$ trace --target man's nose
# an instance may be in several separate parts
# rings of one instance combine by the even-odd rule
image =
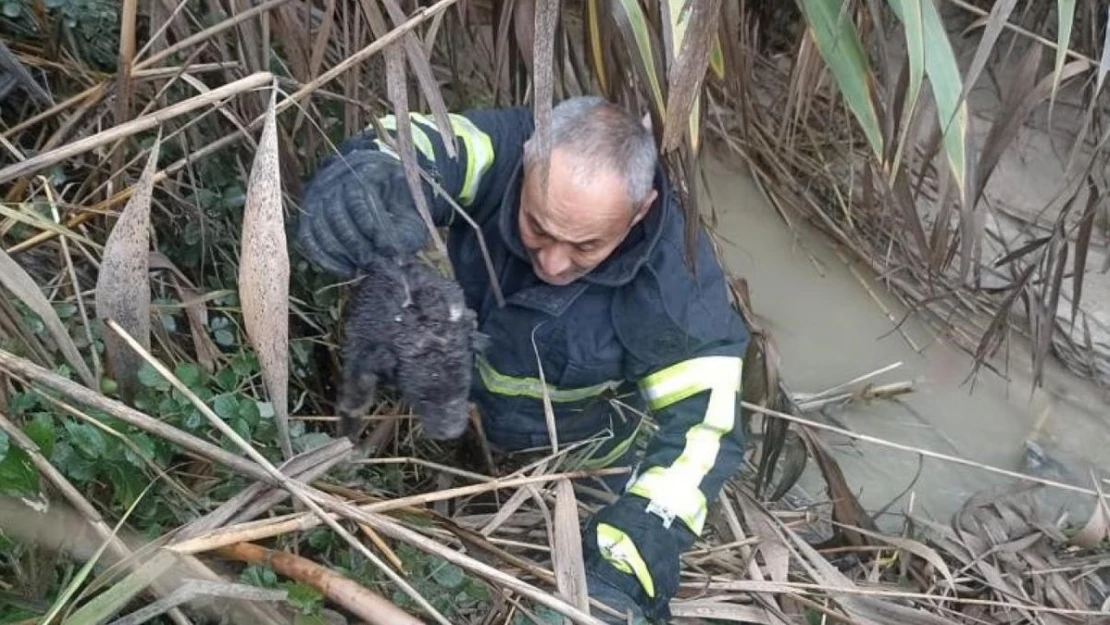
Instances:
[[[553,276],[560,275],[570,269],[572,265],[571,259],[568,253],[562,249],[562,245],[551,245],[543,249],[539,254],[539,258],[543,271],[547,274]]]

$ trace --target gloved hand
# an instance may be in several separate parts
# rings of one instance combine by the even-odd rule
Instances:
[[[633,622],[645,623],[650,619],[664,622],[670,618],[669,603],[678,589],[680,554],[693,543],[695,537],[680,520],[676,519],[667,527],[659,516],[647,511],[648,501],[641,497],[626,493],[614,503],[603,508],[587,523],[583,541],[583,548],[590,596],[619,611],[635,605]],[[598,611],[599,619],[613,618]]]
[[[319,170],[306,187],[302,199],[303,214],[298,227],[298,242],[308,258],[322,268],[343,278],[350,278],[358,269],[366,267],[374,256],[392,258],[411,257],[424,246],[428,238],[427,228],[419,213],[404,175],[402,165],[392,155],[370,148],[364,138],[356,137],[322,162]]]

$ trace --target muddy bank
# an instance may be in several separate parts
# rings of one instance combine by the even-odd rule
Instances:
[[[974,362],[966,353],[936,337],[928,328],[912,319],[903,325],[904,337],[877,302],[876,297],[897,321],[907,312],[862,266],[849,266],[824,237],[793,219],[793,231],[761,195],[744,168],[713,155],[704,159],[709,196],[716,210],[718,236],[724,261],[731,272],[748,280],[754,306],[781,352],[783,374],[795,392],[817,392],[895,363],[903,365],[874,379],[875,384],[912,381],[915,390],[895,401],[882,400],[816,416],[859,433],[1090,488],[1090,470],[1105,478],[1106,450],[1110,444],[1110,407],[1102,401],[1095,387],[1053,362],[1046,367],[1044,388],[1032,391],[1028,354],[1012,351],[1006,379],[985,369],[965,383]],[[1013,480],[983,471],[845,439],[826,434],[849,481],[868,510],[877,510],[914,484],[889,510],[884,521],[896,523],[912,502],[914,511],[945,522],[974,492]],[[1067,505],[1073,515],[1089,515],[1091,498],[1048,488],[1041,496],[1053,511]],[[810,467],[801,485],[819,500],[826,497],[816,467]]]

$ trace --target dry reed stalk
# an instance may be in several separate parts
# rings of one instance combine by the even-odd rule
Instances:
[[[391,548],[384,541],[374,529],[365,524],[359,522],[358,527],[382,554],[398,573],[405,575],[408,574],[401,560]]]
[[[214,530],[168,547],[172,551],[180,553],[197,553],[237,542],[251,542],[295,531],[303,531],[318,526],[321,520],[306,511],[270,520],[245,523]],[[627,472],[626,469],[614,468],[494,480],[490,482],[366,504],[352,508],[364,513],[382,513],[427,503],[452,499],[463,496],[486,493],[501,489],[525,486],[564,479],[578,479],[592,475]]]
[[[227,523],[242,523],[252,520],[289,496],[288,492],[279,488],[270,488],[264,483],[257,481],[223,503],[217,509],[177,530],[174,534],[173,542],[178,542],[222,526]],[[279,469],[292,478],[308,483],[322,475],[337,463],[348,457],[352,447],[350,439],[342,438],[301,454],[282,464]]]
[[[600,620],[561,600],[499,570],[444,546],[413,531],[383,516],[375,514],[366,514],[364,519],[380,532],[397,540],[401,540],[426,552],[444,559],[482,577],[501,585],[542,604],[579,623],[591,625],[604,625]],[[602,607],[595,601],[591,601],[595,606]]]
[[[277,106],[278,113],[282,111],[316,90],[324,84],[343,74],[356,65],[392,44],[419,25],[454,5],[459,0],[438,0],[435,4],[415,10],[407,21],[393,29],[354,54],[346,58],[335,66],[303,86]]]
[[[107,83],[99,83],[53,106],[48,109],[21,121],[0,134],[0,137],[7,139],[13,138],[28,128],[40,122],[51,118],[65,110],[79,104],[88,104],[97,102],[105,93],[108,87]]]
[[[166,107],[155,112],[118,125],[96,134],[44,153],[39,154],[19,163],[0,169],[0,184],[58,163],[79,154],[114,141],[154,128],[170,119],[208,105],[214,104],[225,98],[264,86],[273,81],[273,75],[268,72],[259,72],[222,86],[209,92]]]

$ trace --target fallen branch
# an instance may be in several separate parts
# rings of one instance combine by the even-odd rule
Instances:
[[[252,543],[239,543],[222,547],[215,553],[221,557],[250,563],[267,565],[277,573],[306,584],[320,591],[324,596],[372,625],[422,625],[420,621],[381,596],[350,579],[302,557],[261,547]]]

